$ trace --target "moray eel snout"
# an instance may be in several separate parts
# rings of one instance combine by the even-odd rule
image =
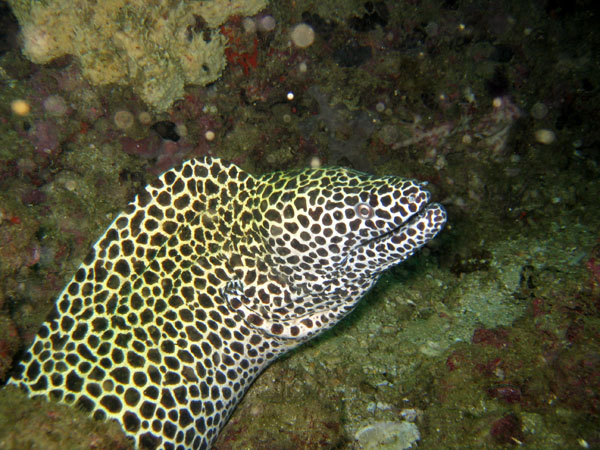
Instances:
[[[208,449],[254,379],[277,357],[329,328],[347,315],[387,268],[402,261],[435,236],[445,225],[446,213],[440,204],[429,204],[429,194],[421,183],[396,177],[377,177],[344,168],[325,168],[275,172],[257,178],[215,157],[190,160],[160,176],[131,202],[100,237],[63,292],[9,381],[33,396],[43,396],[82,408],[95,418],[116,420],[140,449]]]
[[[338,285],[340,275],[354,280],[366,278],[374,279],[387,268],[404,260],[435,236],[443,227],[446,221],[446,211],[437,203],[429,204],[430,194],[425,188],[426,183],[391,176],[377,177],[345,168],[324,168],[287,172],[280,172],[270,175],[269,184],[282,186],[281,190],[270,193],[272,200],[266,203],[262,213],[267,220],[264,226],[263,236],[273,257],[270,263],[287,276],[288,284],[303,286],[307,292],[323,292],[328,285]]]
[[[358,243],[355,251],[350,253],[347,259],[352,263],[352,253],[361,251],[367,255],[366,249],[372,251],[368,253],[369,265],[372,269],[369,273],[384,271],[389,267],[403,261],[433,238],[445,225],[447,218],[446,212],[442,205],[435,203],[428,203],[430,198],[429,192],[422,190],[420,183],[418,193],[405,197],[401,196],[398,204],[391,208],[394,224],[391,229],[380,221],[375,226],[381,230],[381,234],[371,239]],[[404,198],[408,198],[408,209],[403,203]]]

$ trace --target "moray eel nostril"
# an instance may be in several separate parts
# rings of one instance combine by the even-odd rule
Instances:
[[[97,419],[115,419],[140,448],[208,449],[251,383],[275,358],[336,324],[347,315],[387,268],[406,259],[435,236],[447,222],[443,206],[430,202],[425,184],[397,177],[377,177],[344,168],[302,169],[254,177],[235,166],[215,158],[193,159],[159,177],[120,214],[94,246],[62,293],[10,382],[34,396],[40,395],[83,408]]]

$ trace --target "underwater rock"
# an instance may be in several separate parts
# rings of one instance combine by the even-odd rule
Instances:
[[[362,449],[398,450],[409,449],[420,439],[420,434],[417,426],[413,423],[406,421],[400,422],[377,422],[362,428],[357,432],[355,437]]]
[[[84,76],[94,85],[113,83],[132,86],[133,90],[153,109],[160,112],[168,109],[174,101],[182,97],[185,84],[205,85],[218,79],[226,64],[224,53],[226,39],[217,28],[231,15],[253,15],[265,7],[267,0],[221,0],[209,2],[181,1],[175,8],[169,0],[151,2],[120,0],[109,2],[90,2],[86,0],[53,0],[33,3],[28,0],[9,0],[11,7],[21,26],[24,55],[34,63],[44,64],[64,55],[73,55],[78,59]],[[194,32],[199,16],[206,26],[198,32]]]

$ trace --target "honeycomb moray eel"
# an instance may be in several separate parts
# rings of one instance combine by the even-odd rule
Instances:
[[[208,449],[254,379],[277,357],[336,324],[352,310],[385,270],[407,258],[441,231],[446,221],[446,211],[437,203],[428,204],[430,196],[421,183],[393,176],[377,177],[344,168],[302,169],[254,177],[236,166],[214,158],[190,160],[160,176],[130,203],[93,247],[61,295],[9,383],[22,387],[31,396],[40,395],[83,408],[98,419],[115,419],[141,449]]]

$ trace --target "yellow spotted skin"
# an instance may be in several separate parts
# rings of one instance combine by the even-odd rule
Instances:
[[[64,290],[9,383],[23,387],[31,396],[41,395],[81,407],[98,419],[114,418],[141,449],[208,449],[250,384],[274,358],[330,327],[348,314],[385,269],[407,258],[444,228],[446,213],[439,204],[428,204],[429,194],[421,183],[396,177],[376,177],[343,168],[310,169],[272,173],[258,178],[216,158],[193,159],[159,177],[120,214],[93,248]]]

